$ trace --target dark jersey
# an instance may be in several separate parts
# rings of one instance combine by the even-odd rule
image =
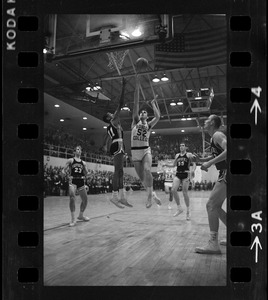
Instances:
[[[177,164],[177,168],[176,173],[187,173],[185,172],[190,170],[189,169],[190,160],[187,156],[187,152],[183,155],[180,154],[182,153],[179,153],[176,164]]]
[[[71,165],[71,176],[75,178],[84,176],[84,166],[82,160],[79,162],[74,159],[76,158],[73,158],[73,163]]]
[[[213,139],[212,137],[210,143],[212,144],[210,145],[211,149],[211,155],[212,153],[213,157],[215,157],[219,156],[224,150],[220,147],[220,145],[214,143]],[[227,169],[227,164],[225,160],[220,162],[219,162],[215,164],[217,170],[222,170]]]
[[[112,141],[116,139],[123,138],[123,131],[121,125],[120,125],[117,127],[115,127],[111,122],[107,128],[107,131],[112,140]]]

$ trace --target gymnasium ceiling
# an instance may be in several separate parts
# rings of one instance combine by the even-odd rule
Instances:
[[[175,64],[163,69],[156,65],[155,50],[156,40],[129,45],[122,43],[122,50],[128,50],[120,70],[108,68],[109,61],[107,52],[120,50],[116,44],[112,50],[99,45],[100,35],[87,36],[86,26],[89,15],[50,15],[46,17],[45,27],[46,45],[48,50],[52,48],[53,55],[44,54],[45,125],[50,124],[70,128],[74,131],[81,132],[83,126],[88,130],[103,131],[103,124],[102,117],[107,111],[114,112],[117,106],[121,89],[121,75],[127,79],[125,91],[125,104],[129,107],[130,111],[121,110],[121,122],[125,131],[129,131],[132,120],[131,111],[132,111],[135,80],[135,61],[140,57],[146,58],[150,64],[147,72],[141,74],[140,106],[148,109],[151,116],[153,115],[151,108],[147,101],[153,99],[153,93],[158,94],[158,102],[161,112],[161,119],[155,128],[158,133],[169,134],[178,132],[178,128],[184,128],[192,132],[200,131],[196,118],[202,121],[209,113],[215,113],[223,116],[226,124],[226,63],[216,64],[212,62],[205,66],[179,67]],[[173,23],[173,31],[179,33],[196,33],[226,26],[226,18],[222,15],[179,15],[175,17],[177,22],[175,27]],[[214,96],[209,112],[193,113],[186,98],[186,89],[199,89],[206,87],[213,87]],[[118,21],[123,18],[119,15],[90,15],[96,31],[107,28],[108,25],[114,27],[119,26]],[[150,26],[154,27],[160,22],[159,15],[135,15]],[[168,81],[155,83],[151,81],[156,74],[160,77],[165,73],[169,79]],[[86,86],[94,87],[97,83],[102,87],[98,90],[86,93]],[[172,101],[178,102],[180,99],[184,105],[169,106]],[[57,109],[53,108],[58,99],[61,103],[61,107]],[[192,121],[181,121],[182,117],[192,117]],[[80,112],[82,117],[86,116],[88,120],[78,121]],[[59,122],[59,118],[65,118],[64,122]]]

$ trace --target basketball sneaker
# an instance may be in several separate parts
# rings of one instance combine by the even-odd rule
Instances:
[[[225,240],[221,240],[220,243],[220,245],[226,246],[227,245],[227,241]]]
[[[69,223],[69,227],[74,227],[76,225],[76,221],[74,220],[73,220]]]
[[[118,198],[116,195],[112,195],[114,196],[110,199],[110,202],[114,204],[115,205],[120,208],[124,208],[124,206],[120,205]]]
[[[186,215],[186,220],[189,221],[190,219],[190,213],[188,211]]]
[[[183,212],[183,209],[182,208],[178,208],[176,212],[173,216],[175,217],[179,215]]]
[[[125,198],[121,198],[118,202],[124,205],[130,207],[134,207],[129,203],[128,202]]]
[[[91,219],[85,216],[79,216],[76,218],[80,221],[81,221],[87,222]]]
[[[196,253],[205,254],[221,254],[221,250],[220,250],[218,242],[210,240],[209,240],[207,245],[206,245],[202,247],[196,247],[195,250]]]
[[[152,197],[148,196],[146,203],[146,208],[150,208],[152,205]]]
[[[154,200],[158,206],[161,206],[162,204],[160,199],[156,194],[154,191],[152,194],[153,201]]]

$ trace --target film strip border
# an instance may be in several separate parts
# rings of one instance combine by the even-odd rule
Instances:
[[[3,52],[3,101],[3,151],[3,237],[4,295],[5,299],[47,299],[46,296],[53,299],[53,294],[46,293],[43,284],[43,201],[42,197],[43,181],[43,151],[42,147],[43,127],[43,29],[42,6],[38,6],[36,2],[26,1],[5,0],[3,14],[4,47]],[[266,268],[266,242],[265,238],[266,222],[266,112],[265,33],[265,1],[234,1],[227,8],[228,21],[228,45],[229,51],[228,64],[228,155],[229,167],[228,178],[227,263],[227,286],[220,288],[222,294],[218,294],[217,287],[213,289],[220,299],[223,294],[226,299],[265,299]],[[203,297],[210,296],[211,290],[202,288]],[[184,291],[191,298],[191,291]]]

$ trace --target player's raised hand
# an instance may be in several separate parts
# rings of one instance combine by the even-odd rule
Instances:
[[[155,95],[154,99],[152,101],[151,99],[151,104],[156,103],[156,101],[158,97],[158,95]]]

